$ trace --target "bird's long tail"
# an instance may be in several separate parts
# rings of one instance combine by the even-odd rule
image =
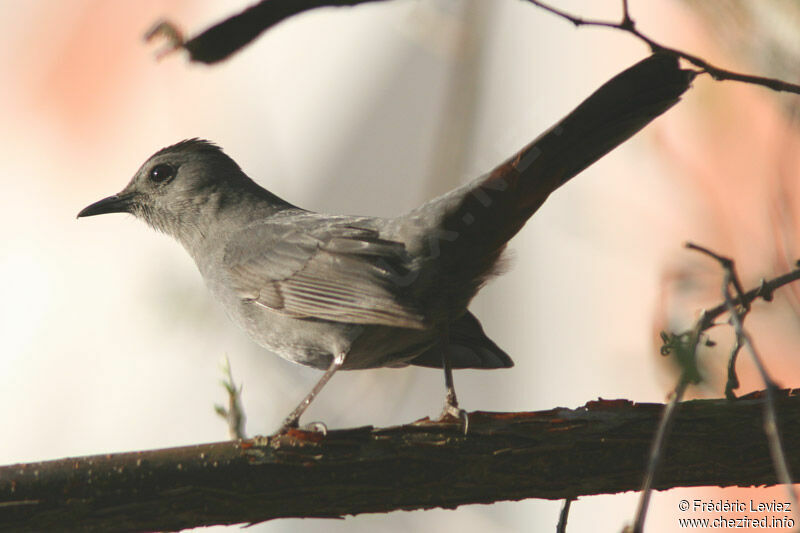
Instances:
[[[543,203],[549,194],[639,131],[678,102],[681,96],[688,88],[695,75],[694,71],[679,69],[677,57],[661,53],[652,55],[619,74],[603,85],[563,119],[493,171],[478,186],[490,196],[497,191],[513,200],[513,215],[521,219],[520,227]]]
[[[696,72],[680,69],[676,56],[660,53],[646,58],[608,81],[563,119],[490,173],[425,205],[409,214],[418,227],[436,228],[442,236],[431,253],[437,256],[445,272],[452,273],[452,280],[460,294],[464,294],[464,284],[475,284],[475,291],[492,272],[507,241],[514,236],[554,190],[629,138],[678,102],[689,86]]]

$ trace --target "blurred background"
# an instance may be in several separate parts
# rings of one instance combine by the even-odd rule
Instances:
[[[180,246],[127,215],[75,220],[81,207],[122,189],[141,163],[157,149],[188,137],[205,137],[218,143],[260,184],[299,206],[324,212],[393,216],[492,168],[555,122],[609,78],[648,54],[645,45],[617,31],[576,28],[520,0],[399,0],[349,9],[320,9],[285,21],[229,60],[214,67],[190,64],[178,53],[159,62],[141,36],[160,18],[171,19],[192,35],[248,5],[249,1],[143,0],[139,2],[12,0],[0,3],[1,50],[0,201],[0,422],[0,464],[226,440],[227,428],[212,407],[226,400],[219,363],[227,354],[243,393],[248,435],[271,433],[319,377],[317,371],[288,363],[253,344],[231,324],[205,290],[193,263]],[[790,269],[798,254],[798,100],[759,88],[700,77],[682,103],[552,196],[512,243],[512,270],[485,288],[471,306],[489,334],[517,363],[513,370],[456,372],[456,385],[463,408],[506,411],[577,407],[599,397],[661,403],[675,383],[677,370],[658,354],[658,331],[688,328],[702,307],[718,304],[721,275],[716,264],[681,247],[689,239],[734,258],[746,287]],[[655,0],[631,3],[633,16],[649,36],[731,68],[797,81],[799,6],[789,1],[701,3]],[[399,424],[439,413],[444,392],[441,371],[412,369],[338,373],[306,416],[332,427]],[[431,511],[365,515],[341,521],[280,520],[252,527],[252,531],[392,531],[449,529],[488,532],[554,530],[561,502],[529,500]],[[746,323],[772,374],[784,387],[800,384],[797,286],[780,290],[771,306],[759,303]],[[618,531],[633,515],[638,494],[580,498],[572,507],[568,531]],[[720,490],[699,488],[656,493],[647,531],[674,531],[680,498],[782,498],[782,489]],[[730,334],[718,327],[711,332],[719,346],[702,354],[708,382],[689,391],[693,396],[720,397]],[[617,20],[621,12],[618,0],[583,2],[559,1],[558,6],[586,16]],[[739,368],[743,392],[763,388],[743,355]]]

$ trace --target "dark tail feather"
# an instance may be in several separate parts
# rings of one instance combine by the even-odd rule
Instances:
[[[681,96],[689,87],[696,72],[680,69],[676,56],[660,53],[646,58],[609,80],[563,119],[485,177],[475,181],[457,204],[448,206],[443,227],[459,231],[465,238],[473,231],[481,246],[499,250],[518,231],[553,191],[629,138],[678,102]],[[475,224],[465,225],[463,220],[474,220]]]
[[[689,87],[696,72],[680,69],[676,56],[661,53],[650,56],[617,75],[598,89],[566,117],[524,148],[509,161],[492,173],[484,183],[485,187],[496,188],[500,185],[495,180],[501,179],[510,171],[519,191],[517,208],[520,215],[527,218],[535,212],[549,194],[613,149],[624,142],[678,102],[681,96]],[[512,169],[502,168],[509,165]]]
[[[480,369],[509,368],[515,365],[510,357],[492,341],[485,334],[477,318],[472,313],[468,312],[450,325],[448,346],[452,368],[457,369],[471,368]],[[435,368],[442,368],[442,358],[441,347],[437,345],[407,363],[411,365]]]
[[[696,72],[680,69],[678,59],[672,55],[661,53],[646,58],[608,81],[563,119],[489,174],[444,195],[407,214],[400,222],[412,228],[422,228],[421,237],[410,246],[431,248],[427,252],[441,262],[441,271],[448,273],[447,281],[453,288],[447,293],[468,301],[484,281],[493,274],[505,244],[520,230],[527,220],[558,187],[622,143],[678,102],[681,96],[689,87]],[[435,246],[429,243],[432,230],[438,231]]]

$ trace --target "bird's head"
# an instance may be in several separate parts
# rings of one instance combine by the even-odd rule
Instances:
[[[141,166],[127,186],[120,192],[92,204],[80,211],[77,216],[82,217],[121,212],[130,213],[143,220],[156,229],[172,235],[181,240],[189,234],[197,232],[203,233],[206,226],[226,206],[235,205],[250,197],[263,197],[266,192],[248,178],[236,163],[217,146],[209,141],[191,138],[160,150],[154,154]]]

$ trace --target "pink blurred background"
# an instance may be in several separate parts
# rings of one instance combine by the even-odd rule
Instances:
[[[157,19],[171,18],[192,34],[248,5],[248,1],[37,1],[0,3],[0,25],[7,44],[0,51],[5,83],[0,83],[1,144],[0,253],[3,305],[0,311],[0,412],[5,438],[0,440],[0,464],[224,440],[228,433],[211,406],[225,401],[218,361],[228,354],[236,380],[243,382],[248,434],[270,433],[319,376],[316,371],[287,363],[250,343],[206,293],[192,261],[177,244],[123,215],[76,221],[79,208],[121,189],[151,152],[186,137],[206,137],[220,144],[260,184],[298,205],[323,212],[396,215],[493,167],[574,107],[604,81],[649,53],[641,43],[618,32],[575,28],[523,2],[466,0],[396,1],[350,9],[320,9],[284,22],[228,61],[212,68],[188,63],[178,54],[159,62],[141,36]],[[680,105],[555,194],[512,243],[513,269],[483,290],[472,306],[491,337],[517,361],[510,371],[456,373],[456,384],[465,409],[516,411],[578,406],[597,397],[661,402],[675,383],[675,369],[657,353],[659,330],[687,328],[702,307],[719,303],[720,272],[714,263],[681,247],[689,239],[734,258],[746,287],[787,270],[798,256],[798,126],[793,120],[797,102],[756,87],[701,78]],[[443,392],[441,372],[423,369],[339,373],[308,413],[332,427],[399,424],[438,413]],[[259,531],[396,531],[450,528],[466,531],[526,531],[555,528],[560,502],[532,500],[442,511],[366,515],[342,521],[279,520],[252,528]],[[721,15],[691,11],[684,3],[632,2],[633,14],[646,34],[731,68],[756,72],[775,64],[739,54],[714,24]],[[773,376],[785,387],[800,382],[798,286],[780,291],[771,305],[758,304],[746,323]],[[582,498],[572,506],[569,531],[618,531],[633,515],[637,494]],[[783,498],[782,489],[735,490],[683,489],[656,493],[647,531],[674,531],[681,498]],[[719,327],[711,332],[721,346],[702,355],[709,382],[690,391],[693,396],[720,397],[730,334]],[[576,2],[558,4],[586,16],[617,18],[618,1]],[[742,392],[763,388],[745,355],[741,357]],[[776,46],[761,39],[753,14],[741,31],[756,36],[750,48]],[[770,39],[794,34],[790,25],[768,27]],[[778,69],[774,74],[795,81],[798,72]]]

